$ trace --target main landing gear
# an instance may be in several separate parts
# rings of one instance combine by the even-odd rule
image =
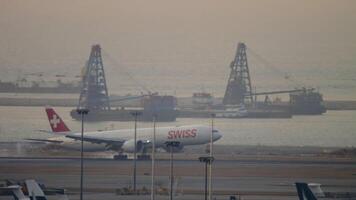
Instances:
[[[143,155],[138,155],[137,158],[137,160],[150,160],[151,158],[151,156],[146,154],[141,154]]]
[[[115,160],[128,160],[128,155],[119,153],[118,155],[114,155],[113,158]],[[143,155],[137,155],[137,160],[150,160],[151,158],[151,156],[146,154],[141,154]]]
[[[124,154],[117,154],[119,155],[114,155],[113,158],[115,160],[127,160],[128,158],[128,156]]]

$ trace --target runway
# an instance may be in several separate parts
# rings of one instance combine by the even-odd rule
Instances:
[[[356,184],[356,159],[340,159],[332,158],[318,159],[264,158],[252,157],[251,158],[217,159],[213,165],[213,186],[215,199],[227,199],[231,195],[239,195],[246,199],[297,199],[294,182],[299,181],[320,183],[324,192],[338,193],[355,192]],[[78,199],[80,159],[76,158],[54,158],[45,157],[41,158],[27,157],[12,158],[8,157],[0,157],[0,178],[5,179],[17,179],[34,178],[51,187],[63,187],[69,190],[69,199]],[[106,199],[138,199],[134,197],[120,196],[115,194],[118,188],[129,187],[132,182],[132,160],[122,161],[99,158],[86,158],[84,162],[84,173],[85,195],[86,199],[97,199],[104,195]],[[174,162],[174,171],[176,182],[176,199],[202,199],[204,184],[204,164],[194,159],[184,159],[176,156],[180,159]],[[150,188],[151,161],[137,161],[137,188]],[[156,182],[157,188],[169,188],[169,160],[161,159],[156,162],[156,171],[157,177]],[[158,195],[158,199],[167,199],[168,195]],[[150,195],[143,195],[139,199],[149,199]]]

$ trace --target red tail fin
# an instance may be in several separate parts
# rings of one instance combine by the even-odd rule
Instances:
[[[46,111],[47,115],[52,131],[56,133],[57,132],[69,132],[70,130],[63,121],[60,117],[54,110],[53,108],[46,108]]]

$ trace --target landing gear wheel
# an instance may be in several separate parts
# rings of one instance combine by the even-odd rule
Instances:
[[[149,155],[138,155],[137,158],[139,160],[150,160],[151,158],[151,156]]]
[[[113,158],[115,160],[127,160],[128,158],[128,156],[126,155],[121,154],[117,155],[114,155]]]

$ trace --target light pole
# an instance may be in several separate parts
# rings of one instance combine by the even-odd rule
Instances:
[[[180,142],[178,141],[169,141],[165,143],[168,149],[169,147],[170,149],[170,200],[173,200],[173,149],[174,147],[178,147],[180,144]]]
[[[204,191],[205,196],[205,200],[207,200],[207,174],[208,164],[210,164],[214,159],[215,158],[208,156],[204,156],[206,157],[199,157],[199,161],[202,162],[206,163],[205,164],[205,193]]]
[[[210,144],[210,157],[213,158],[213,141],[214,125],[214,121],[215,115],[213,112],[211,115],[211,127]],[[212,159],[209,163],[209,200],[212,200],[212,161],[213,161]]]
[[[81,115],[81,158],[80,181],[80,200],[83,200],[83,155],[84,147],[83,143],[84,129],[84,115],[87,115],[89,111],[89,109],[83,108],[78,108],[77,111],[77,113]]]
[[[135,195],[136,193],[136,167],[137,169],[136,164],[136,160],[137,144],[137,122],[138,116],[142,114],[141,112],[137,111],[131,113],[134,117],[135,121],[134,128],[134,155],[133,162],[134,166],[133,177],[133,188]]]
[[[154,200],[155,198],[155,166],[155,148],[156,132],[156,125],[157,115],[154,115],[153,118],[153,130],[152,147],[152,161],[151,184],[151,200]]]

